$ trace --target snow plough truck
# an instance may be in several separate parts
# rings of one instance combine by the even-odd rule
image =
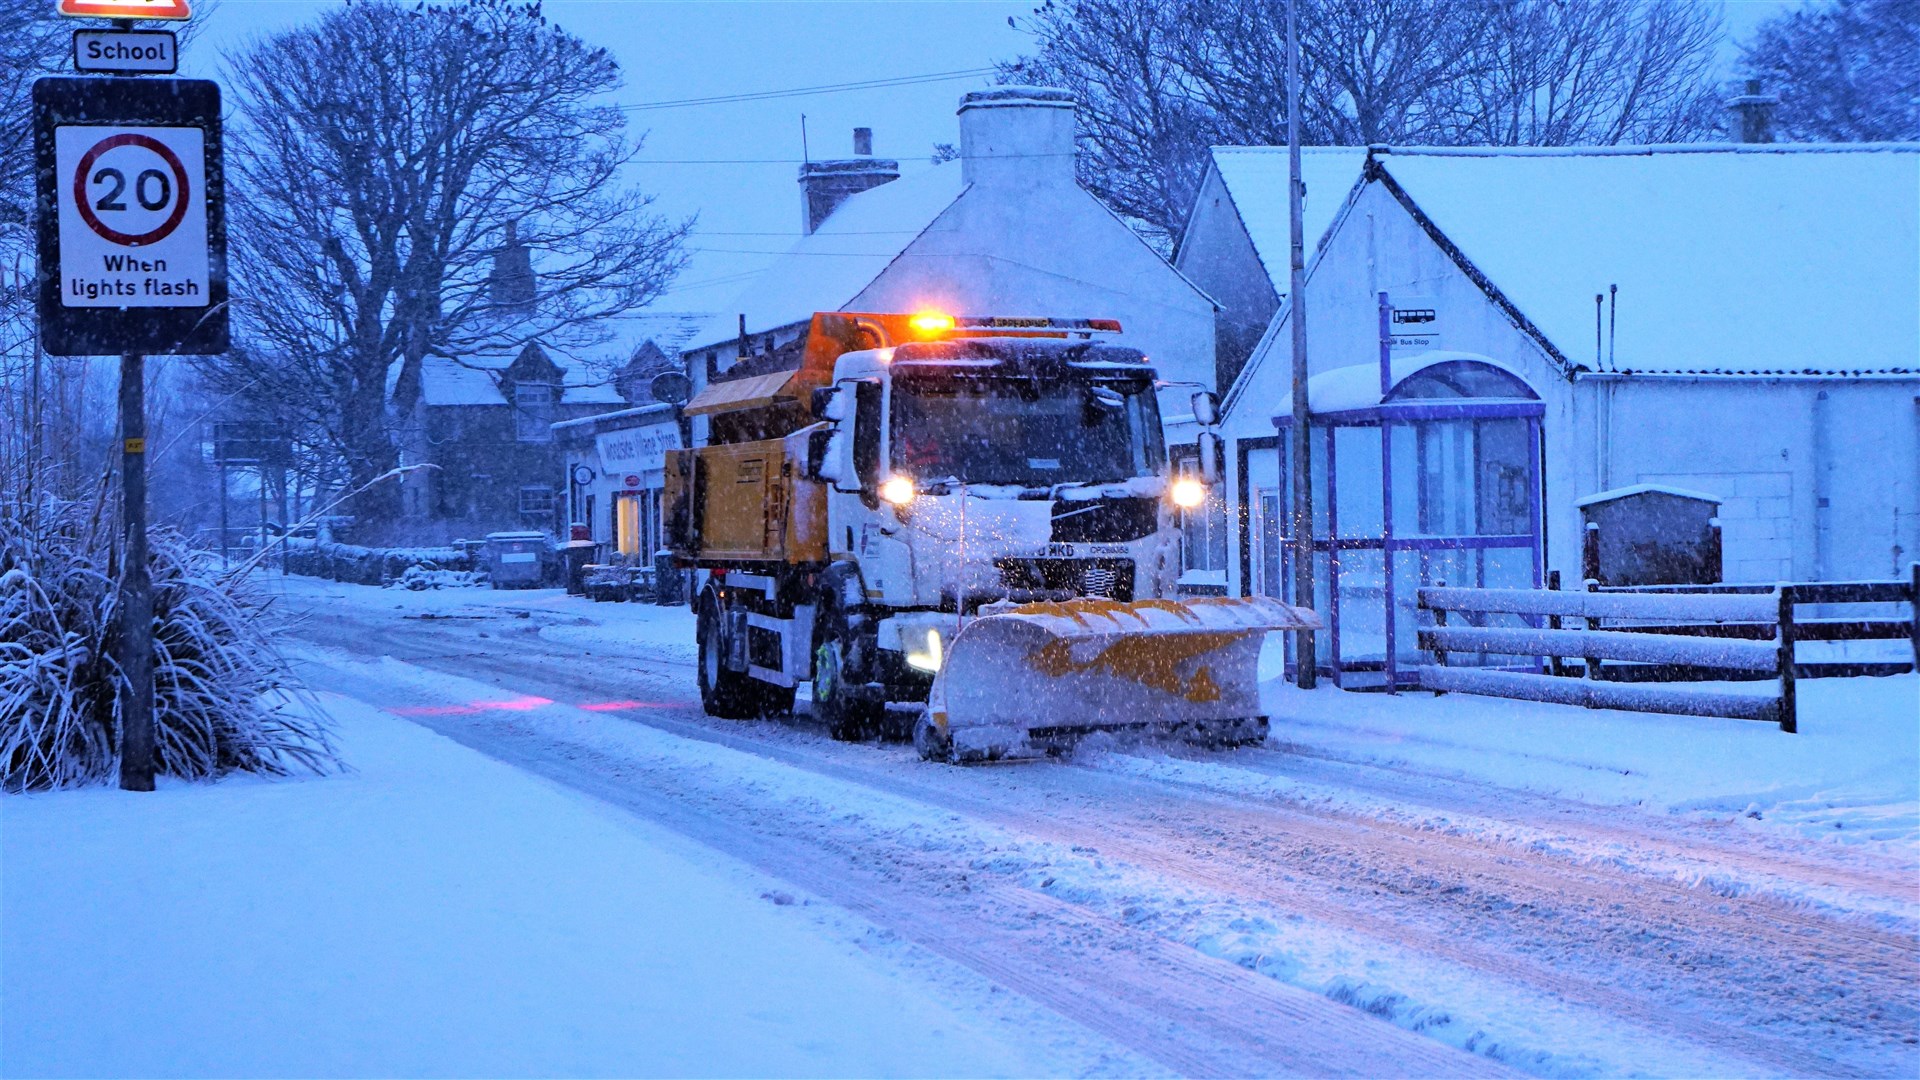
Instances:
[[[1217,434],[1202,433],[1200,476],[1175,478],[1167,459],[1158,403],[1164,385],[1140,351],[1105,339],[1121,330],[1115,320],[816,313],[804,339],[742,360],[691,397],[684,414],[705,418],[706,435],[668,456],[663,512],[675,561],[694,572],[700,698],[708,714],[741,719],[791,712],[799,683],[810,683],[813,711],[840,740],[908,733],[929,759],[975,761],[1061,749],[1092,732],[1140,729],[1224,745],[1265,738],[1255,669],[1267,631],[1318,626],[1314,613],[1265,598],[1177,598],[1181,537],[1175,510],[1201,505],[1217,475]],[[1196,387],[1195,417],[1213,423],[1213,395]],[[912,721],[893,719],[888,703],[926,702]]]

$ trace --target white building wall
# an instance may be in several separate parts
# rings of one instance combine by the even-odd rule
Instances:
[[[1280,303],[1271,279],[1244,226],[1231,197],[1217,170],[1208,170],[1175,256],[1175,266],[1221,305],[1215,343],[1222,360],[1234,352],[1250,353]]]
[[[1725,571],[1728,581],[1880,579],[1905,574],[1920,546],[1920,379],[1764,379],[1583,376],[1571,383],[1556,362],[1466,275],[1382,186],[1363,191],[1312,267],[1307,299],[1310,372],[1378,360],[1376,292],[1431,298],[1441,320],[1441,348],[1484,354],[1521,372],[1545,402],[1545,503],[1548,567],[1579,580],[1582,517],[1573,502],[1595,492],[1643,482],[1663,482],[1721,496]],[[1225,426],[1231,464],[1241,440],[1274,436],[1271,416],[1290,407],[1290,333],[1283,309],[1228,399]],[[1249,488],[1274,486],[1278,467],[1270,451],[1250,454]],[[1591,362],[1594,343],[1557,343],[1576,361]],[[1862,357],[1862,366],[1902,362],[1903,358]],[[1231,586],[1240,589],[1238,558],[1233,558]],[[1243,498],[1235,483],[1229,498]]]
[[[1920,380],[1740,380],[1635,378],[1624,380],[1583,380],[1582,386],[1613,395],[1612,424],[1603,461],[1607,487],[1659,481],[1720,496],[1726,580],[1747,582],[1866,579],[1901,576],[1920,553],[1920,429],[1914,418]]]

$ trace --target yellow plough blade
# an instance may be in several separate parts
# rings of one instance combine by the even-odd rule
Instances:
[[[1143,730],[1183,733],[1229,742],[1258,741],[1267,724],[1260,710],[1257,665],[1267,631],[1319,628],[1316,613],[1263,597],[1118,602],[1092,599],[1028,605],[975,619],[954,638],[932,688],[927,713],[916,730],[916,742],[927,757],[979,761],[1064,743],[1093,731]]]

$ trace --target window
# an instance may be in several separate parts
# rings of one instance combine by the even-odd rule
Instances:
[[[1208,488],[1207,502],[1194,510],[1178,510],[1178,518],[1183,534],[1183,570],[1218,575],[1219,582],[1224,583],[1227,569],[1227,523],[1224,484],[1214,484]],[[1198,460],[1191,448],[1186,448],[1183,454],[1176,452],[1175,472],[1177,476],[1199,478],[1201,474]]]
[[[878,473],[880,456],[882,416],[882,388],[878,382],[864,381],[856,385],[853,447],[854,467],[863,498],[871,506],[877,506]]]
[[[519,488],[519,513],[528,515],[551,514],[554,508],[554,492],[550,486],[536,485],[529,485]]]
[[[513,402],[515,413],[515,432],[517,441],[542,443],[551,441],[552,435],[550,425],[553,421],[553,407],[555,400],[555,387],[549,383],[520,381],[515,383]]]

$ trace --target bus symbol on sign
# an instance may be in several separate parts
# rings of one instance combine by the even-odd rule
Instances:
[[[204,133],[197,127],[107,128],[71,124],[55,130],[58,223],[61,258],[60,300],[66,307],[206,307],[210,302],[207,216],[203,197],[205,172]]]

